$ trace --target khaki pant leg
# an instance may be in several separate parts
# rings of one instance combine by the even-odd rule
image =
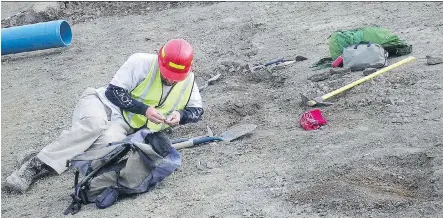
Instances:
[[[107,146],[109,143],[122,141],[127,135],[132,134],[134,130],[126,123],[122,120],[120,121],[122,122],[116,121],[111,121],[108,123],[108,127],[98,138],[92,145],[90,149],[100,148],[99,147]]]
[[[108,127],[108,116],[105,107],[98,97],[94,88],[87,88],[82,95],[73,112],[72,125],[71,129],[62,132],[60,136],[54,141],[42,149],[37,156],[41,160],[55,170],[59,174],[66,170],[66,161],[90,148],[91,146]]]

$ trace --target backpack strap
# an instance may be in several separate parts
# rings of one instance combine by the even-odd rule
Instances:
[[[72,197],[72,201],[71,203],[66,210],[65,209],[64,215],[72,214],[72,215],[80,211],[82,204],[81,199],[77,195],[78,181],[79,173],[77,170],[75,173],[74,186],[76,190],[76,192],[75,193],[70,195]]]
[[[80,211],[82,204],[86,204],[91,203],[88,199],[87,194],[87,190],[89,189],[88,185],[90,180],[94,178],[99,170],[108,164],[122,157],[133,147],[132,144],[127,143],[122,145],[125,147],[119,151],[106,161],[102,162],[101,165],[87,175],[79,182],[79,173],[78,169],[75,173],[74,184],[74,194],[71,194],[72,199],[71,203],[63,214],[68,215],[69,213],[74,214]]]
[[[71,194],[72,199],[73,199],[71,203],[66,210],[65,209],[64,215],[72,214],[73,215],[80,211],[82,205],[81,200],[77,198],[74,194]]]

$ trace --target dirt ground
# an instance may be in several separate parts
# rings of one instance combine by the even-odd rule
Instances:
[[[75,217],[372,217],[443,217],[443,117],[443,65],[427,65],[425,56],[443,56],[443,2],[237,2],[189,3],[121,2],[115,3],[93,2],[59,4],[58,8],[46,8],[37,13],[31,10],[1,22],[3,27],[57,18],[67,19],[72,23],[73,41],[71,47],[2,56],[1,73],[1,170],[2,182],[14,169],[17,155],[29,149],[40,149],[70,126],[73,107],[85,88],[105,86],[128,57],[135,52],[156,52],[159,47],[171,38],[182,37],[189,41],[195,49],[195,71],[199,85],[217,73],[222,73],[221,79],[202,93],[205,110],[204,118],[200,123],[183,126],[175,130],[172,136],[195,136],[204,134],[207,125],[219,134],[234,124],[253,123],[259,127],[249,136],[230,143],[215,143],[181,151],[183,166],[151,192],[123,199],[108,209],[99,210],[92,204],[84,207]],[[321,58],[328,56],[327,38],[334,30],[355,28],[366,25],[379,25],[392,31],[412,45],[416,61],[393,70],[332,99],[333,106],[321,108],[328,124],[318,131],[304,131],[297,123],[302,113],[308,109],[300,104],[299,93],[305,93],[312,97],[326,93],[362,77],[362,71],[339,75],[320,82],[311,82],[307,78],[322,71],[314,71],[310,66]],[[5,217],[60,217],[70,202],[73,180],[73,170],[58,176],[50,176],[38,181],[23,195],[2,190],[1,215]],[[263,62],[280,57],[290,57],[301,55],[309,59],[278,70],[244,73],[245,64]],[[24,6],[15,7],[13,2],[2,3],[2,13],[15,14]],[[388,59],[391,64],[406,57]]]

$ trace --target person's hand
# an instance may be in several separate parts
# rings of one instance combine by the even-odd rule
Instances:
[[[165,121],[165,123],[171,126],[174,126],[179,124],[180,120],[180,113],[177,111],[173,111],[168,117]]]
[[[162,123],[166,120],[165,119],[164,115],[157,110],[153,107],[150,106],[146,111],[145,116],[152,122],[156,124]]]

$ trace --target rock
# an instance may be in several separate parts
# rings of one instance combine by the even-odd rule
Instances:
[[[283,192],[282,188],[270,188],[270,192],[271,192],[273,198],[276,198],[282,196]]]
[[[204,162],[203,164],[200,160],[196,165],[196,168],[201,171],[204,171],[205,169]]]
[[[375,68],[367,68],[363,71],[363,75],[366,76],[367,76],[377,71],[377,69]]]
[[[242,67],[240,68],[245,69],[249,69],[249,64],[248,63],[244,63],[239,65]]]
[[[386,104],[393,104],[391,99],[387,98],[385,99],[383,99],[382,102]]]
[[[443,59],[442,57],[438,57],[426,56],[427,60],[427,64],[430,65],[434,65],[443,63]]]
[[[243,108],[244,106],[244,104],[240,102],[236,103],[234,103],[235,106],[239,108]]]
[[[249,50],[249,51],[244,54],[249,57],[254,56],[258,54],[258,49],[253,49]]]
[[[303,61],[309,59],[303,56],[296,56],[295,59],[297,61]]]
[[[330,73],[331,75],[338,74],[342,74],[346,73],[351,72],[351,69],[349,68],[332,68],[330,69]]]
[[[224,65],[218,65],[218,69],[221,71],[226,71],[227,69],[228,68]]]
[[[323,73],[315,74],[309,77],[308,80],[310,80],[314,82],[317,82],[325,80],[330,78],[331,74],[329,72],[325,72]]]

